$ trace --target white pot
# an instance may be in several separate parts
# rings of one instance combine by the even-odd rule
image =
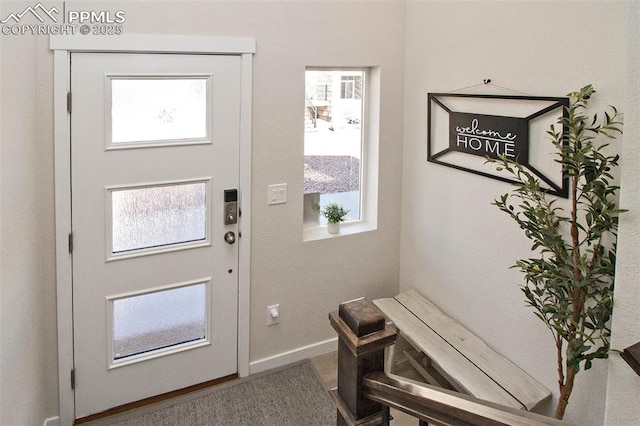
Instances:
[[[340,230],[340,224],[339,222],[337,223],[328,223],[327,226],[328,232],[331,234],[339,234]]]

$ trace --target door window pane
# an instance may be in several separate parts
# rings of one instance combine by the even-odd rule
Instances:
[[[206,240],[206,182],[193,183],[159,186],[131,189],[111,190],[112,223],[112,253],[119,253],[142,249],[196,241]]]
[[[128,357],[166,348],[185,343],[203,340],[206,336],[206,290],[205,283],[198,284],[113,300],[113,359],[118,360]]]
[[[207,78],[139,79],[114,79],[111,82],[111,142],[116,143],[194,139],[207,138]]]

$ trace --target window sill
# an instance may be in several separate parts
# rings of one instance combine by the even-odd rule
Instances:
[[[340,234],[330,234],[327,229],[326,225],[317,226],[305,228],[303,230],[303,241],[306,242],[333,238],[367,232],[377,230],[376,226],[366,222],[360,221],[341,223]]]

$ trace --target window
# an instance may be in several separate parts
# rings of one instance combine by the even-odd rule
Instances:
[[[321,101],[326,101],[327,99],[328,92],[328,88],[326,84],[321,84],[323,85],[317,85],[316,88],[316,100]]]
[[[108,298],[110,305],[112,337],[113,362],[134,356],[147,355],[177,347],[178,345],[187,346],[206,340],[207,316],[207,287],[210,281],[206,281],[144,293],[125,296]]]
[[[371,182],[377,181],[377,148],[374,155],[366,155],[373,144],[367,137],[370,124],[366,113],[370,106],[366,104],[369,91],[367,85],[371,72],[366,69],[307,69],[305,73],[305,122],[304,145],[304,224],[305,228],[316,228],[326,224],[326,219],[318,214],[318,206],[322,208],[328,203],[335,202],[343,205],[349,212],[346,218],[347,225],[372,219],[373,215],[365,216],[367,179],[375,177]],[[376,200],[375,194],[369,194],[371,200]]]
[[[362,76],[358,75],[343,75],[341,78],[341,99],[361,99],[362,87]]]
[[[207,182],[198,182],[166,184],[132,188],[109,188],[111,213],[111,253],[120,254],[141,250],[161,249],[172,245],[193,246],[193,242],[204,242],[207,237],[206,213],[207,199]]]
[[[162,142],[190,143],[206,141],[208,133],[208,119],[210,107],[207,100],[210,83],[208,77],[175,77],[110,77],[110,101],[107,106],[110,110],[111,125],[108,129],[111,135],[108,141],[109,148],[136,146],[141,143],[146,144]]]

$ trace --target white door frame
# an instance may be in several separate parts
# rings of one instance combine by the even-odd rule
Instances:
[[[54,51],[54,127],[56,253],[57,309],[59,399],[60,425],[72,425],[75,417],[74,394],[71,385],[71,374],[73,368],[72,259],[69,248],[69,236],[71,232],[71,188],[70,115],[67,109],[67,95],[70,90],[70,54],[76,52],[164,53],[237,55],[241,57],[240,165],[239,186],[239,201],[242,211],[242,227],[239,231],[242,237],[239,242],[238,311],[238,374],[242,377],[249,375],[250,310],[251,154],[252,57],[256,49],[255,39],[239,38],[139,35],[99,36],[75,36],[61,35],[50,37],[50,49]]]

